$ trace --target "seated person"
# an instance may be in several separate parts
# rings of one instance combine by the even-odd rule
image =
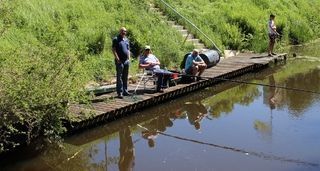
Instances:
[[[139,62],[139,67],[142,68],[146,69],[147,71],[151,71],[157,75],[158,76],[157,87],[157,92],[161,92],[162,90],[160,89],[164,88],[167,88],[169,78],[172,73],[168,71],[161,69],[160,68],[160,63],[156,56],[152,54],[152,52],[150,46],[145,46],[144,52],[141,54]]]
[[[205,62],[203,60],[199,55],[199,50],[195,49],[194,49],[192,53],[187,57],[185,65],[185,71],[187,75],[196,76],[200,77],[202,73],[203,73],[207,66]]]

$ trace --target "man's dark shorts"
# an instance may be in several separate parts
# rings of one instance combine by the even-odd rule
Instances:
[[[192,73],[192,67],[190,67],[186,69],[185,72],[187,75],[191,75]]]
[[[271,42],[273,42],[274,43],[276,39],[277,35],[275,34],[269,34],[270,43]]]

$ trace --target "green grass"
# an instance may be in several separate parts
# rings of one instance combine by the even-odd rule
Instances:
[[[131,41],[131,48],[133,59],[129,74],[134,75],[138,69],[136,58],[146,44],[151,45],[155,54],[160,60],[163,66],[170,68],[179,65],[185,53],[191,51],[193,46],[189,44],[183,45],[183,38],[177,31],[170,27],[156,14],[148,10],[149,0],[45,0],[0,0],[0,109],[1,113],[0,128],[0,153],[10,146],[16,146],[15,142],[8,141],[12,134],[20,135],[27,140],[43,135],[47,137],[47,141],[56,140],[64,130],[61,120],[69,117],[67,103],[85,102],[90,98],[83,89],[89,81],[104,81],[112,79],[115,73],[114,58],[111,51],[112,38],[116,36],[120,27],[125,26],[128,30],[128,36]],[[222,49],[228,48],[235,49],[247,49],[259,51],[264,51],[267,45],[266,28],[266,23],[271,12],[276,14],[278,27],[283,32],[283,43],[302,43],[319,36],[320,18],[318,14],[320,2],[316,0],[302,1],[294,0],[290,1],[284,0],[251,0],[244,1],[236,0],[232,1],[218,0],[167,0],[179,11],[191,20],[213,39]],[[205,38],[190,27],[186,25],[210,47],[210,43]],[[168,10],[166,14],[184,24],[182,20]],[[25,125],[25,130],[17,129],[21,124]]]
[[[305,1],[295,0],[223,0],[165,0],[177,10],[196,25],[212,39],[216,42],[221,49],[236,49],[240,50],[244,49],[253,50],[258,52],[262,52],[266,51],[268,41],[267,32],[267,22],[271,13],[276,14],[276,22],[278,31],[282,34],[281,44],[287,44],[291,43],[294,44],[303,43],[319,37],[320,35],[320,17],[318,13],[320,10],[320,1],[314,0]],[[169,16],[173,19],[178,20],[192,30],[191,26],[187,24],[179,17],[169,9],[165,7],[160,0],[155,0],[159,7],[166,11]],[[211,46],[211,43],[195,30],[193,28],[193,33],[198,35],[206,44],[207,46]]]
[[[2,117],[0,124],[0,154],[8,146],[15,146],[14,142],[5,141],[13,134],[20,135],[29,140],[43,134],[50,140],[65,131],[62,126],[61,119],[68,119],[68,112],[65,103],[84,102],[89,98],[84,91],[84,87],[90,80],[100,81],[112,79],[115,73],[114,60],[111,50],[112,38],[117,35],[120,27],[125,26],[129,30],[128,35],[131,42],[131,50],[135,59],[140,53],[143,46],[147,44],[151,45],[154,53],[158,56],[164,66],[171,67],[179,64],[185,52],[191,50],[186,46],[182,46],[183,38],[175,30],[171,29],[154,14],[148,11],[147,1],[135,0],[93,0],[89,1],[83,0],[48,0],[44,1],[32,0],[1,0],[0,13],[0,65],[1,69],[0,86],[0,109]],[[130,70],[130,74],[134,75],[138,69],[137,62],[134,58]],[[16,129],[19,124],[25,125],[27,130]]]

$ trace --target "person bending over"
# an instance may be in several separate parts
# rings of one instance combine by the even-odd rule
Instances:
[[[206,63],[203,60],[199,55],[199,51],[198,49],[194,49],[191,54],[187,57],[185,65],[185,71],[187,75],[196,76],[200,77],[201,75],[207,67]],[[195,79],[196,77],[193,79]]]

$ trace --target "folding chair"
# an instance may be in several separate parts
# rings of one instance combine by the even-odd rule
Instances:
[[[138,75],[139,80],[140,80],[138,85],[138,87],[140,83],[143,83],[144,89],[145,91],[148,85],[149,85],[151,84],[147,84],[151,82],[153,86],[154,87],[150,88],[156,90],[157,86],[157,81],[158,77],[153,73],[154,72],[149,70],[143,69],[142,68],[142,73]]]

